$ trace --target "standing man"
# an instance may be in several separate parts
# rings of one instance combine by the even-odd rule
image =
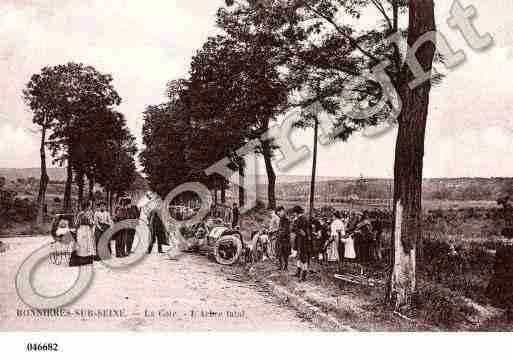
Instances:
[[[271,258],[271,256],[269,252],[272,244],[274,243],[275,247],[275,252],[276,250],[276,245],[278,229],[279,229],[280,219],[279,215],[277,214],[277,210],[271,210],[271,218],[268,229],[269,239],[266,246],[266,253],[269,258]],[[273,255],[277,255],[276,251]]]
[[[373,259],[377,262],[382,262],[383,236],[383,223],[380,217],[379,212],[375,217],[373,221],[371,221],[372,227],[374,233],[373,235],[374,239],[373,246]]]
[[[362,235],[363,242],[362,245],[364,263],[368,263],[372,260],[372,256],[371,251],[373,243],[374,238],[373,237],[374,233],[373,232],[372,224],[369,219],[369,215],[367,211],[364,211],[362,215],[362,221],[357,225],[357,229]]]
[[[276,210],[277,216],[279,216],[279,220],[278,227],[276,245],[277,243],[277,253],[279,262],[279,266],[280,270],[287,271],[288,267],[288,262],[291,252],[290,229],[290,221],[286,215],[284,208],[280,206]]]
[[[118,258],[127,256],[126,249],[126,245],[125,243],[127,235],[127,229],[122,229],[114,234],[116,254]],[[128,213],[126,205],[126,201],[123,197],[119,202],[119,203],[115,210],[114,219],[114,223],[122,222],[128,218]]]
[[[357,259],[360,264],[366,264],[369,260],[369,253],[370,243],[372,240],[372,226],[368,218],[368,216],[365,211],[364,213],[357,213],[356,215],[357,221],[355,226],[351,233],[354,234],[355,245],[356,255]]]
[[[158,249],[158,253],[163,253],[162,245],[166,243],[166,230],[160,216],[159,210],[158,208],[152,210],[150,214],[149,220],[150,234],[150,244],[148,250],[148,255],[152,252],[155,242],[157,242]]]
[[[240,213],[238,206],[236,203],[233,203],[232,214],[232,228],[234,228],[234,229],[239,225],[239,221]]]
[[[132,219],[136,220],[140,218],[140,211],[138,207],[134,204],[132,204],[132,202],[131,198],[127,198],[127,211],[128,219]],[[136,231],[136,230],[131,228],[127,230],[127,235],[125,245],[126,243],[126,247],[125,251],[126,255],[130,255],[131,252],[132,254],[132,248]]]
[[[300,281],[305,281],[308,273],[309,265],[313,250],[312,249],[312,243],[310,233],[310,227],[308,219],[305,217],[303,208],[300,206],[294,206],[293,211],[296,216],[293,227],[295,235],[295,245],[297,252],[297,270],[296,275]]]

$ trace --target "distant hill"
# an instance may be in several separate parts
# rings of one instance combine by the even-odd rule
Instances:
[[[424,199],[442,200],[475,201],[481,200],[494,201],[503,196],[508,195],[513,196],[513,178],[436,178],[436,179],[423,179],[423,191],[422,195]],[[393,191],[393,179],[367,178],[354,178],[352,179],[331,179],[327,181],[318,180],[316,191],[317,196],[329,198],[347,198],[351,196],[370,199],[388,199],[392,197]],[[308,197],[310,192],[309,183],[305,182],[278,183],[276,187],[276,196],[283,199]],[[266,194],[266,187],[259,183],[259,193]]]
[[[423,180],[423,198],[429,199],[476,200],[494,200],[498,197],[506,194],[513,195],[513,178],[433,178]],[[377,178],[333,177],[319,176],[317,180],[316,192],[318,196],[339,197],[345,197],[355,195],[361,198],[391,198],[393,183],[393,179]],[[278,175],[276,190],[277,197],[285,198],[307,196],[309,192],[309,186],[310,176]],[[40,175],[40,168],[0,168],[0,177],[5,177],[9,181],[15,181],[19,178],[26,179],[32,177],[39,179]],[[245,182],[257,182],[257,192],[262,196],[266,196],[267,188],[267,178],[264,174],[249,178]],[[49,168],[48,172],[51,181],[66,181],[66,168]],[[149,188],[145,178],[139,175],[131,189],[145,190]]]
[[[9,181],[14,181],[20,178],[26,179],[32,177],[39,179],[41,174],[40,168],[0,168],[0,177],[5,177]],[[66,168],[48,168],[47,170],[50,181],[66,181]]]
[[[27,179],[32,177],[39,180],[41,173],[40,168],[0,168],[0,177],[5,177],[9,181],[15,181],[18,179]],[[48,168],[47,170],[50,181],[66,182],[66,168]],[[132,187],[136,189],[148,189],[147,181],[139,173]]]
[[[276,180],[278,184],[297,183],[310,183],[310,175],[289,175],[277,174]],[[354,181],[358,179],[357,177],[338,177],[322,176],[318,176],[316,179],[317,182],[340,181]],[[259,174],[260,175],[250,175],[256,177],[257,184],[267,184],[267,175],[263,175]],[[250,178],[245,181],[254,181]]]
[[[39,168],[0,168],[0,177],[4,177],[9,181],[15,180],[19,178],[24,178],[24,179],[32,177],[39,179],[41,172]],[[279,175],[277,179],[277,183],[296,183],[309,182],[310,178],[309,176]],[[66,181],[66,168],[48,168],[47,170],[51,181]],[[321,176],[317,178],[318,182],[346,180],[355,180],[355,178],[333,177],[325,177]],[[267,184],[267,175],[257,175],[257,183],[262,184]],[[138,177],[137,182],[138,185],[142,185],[142,179]]]

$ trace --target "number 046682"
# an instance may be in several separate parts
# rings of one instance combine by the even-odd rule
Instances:
[[[47,352],[58,351],[59,349],[58,344],[56,343],[28,343],[26,346],[27,351],[43,351]]]

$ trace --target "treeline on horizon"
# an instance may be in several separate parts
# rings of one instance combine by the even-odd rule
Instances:
[[[505,195],[513,195],[513,178],[507,177],[462,177],[460,178],[426,178],[423,182],[423,198],[430,200],[481,201],[494,201]],[[320,199],[331,198],[347,198],[353,196],[363,199],[390,199],[392,192],[393,180],[384,178],[369,178],[339,179],[329,180],[325,178],[317,182],[317,195]],[[15,183],[17,187],[24,186],[28,191],[37,192],[37,187],[39,182],[38,169],[34,168],[18,169],[0,169],[0,177],[6,178],[6,187],[12,187],[8,182]],[[278,175],[276,189],[276,195],[278,199],[284,200],[293,197],[308,196],[310,183],[298,175],[298,182],[294,182],[289,175],[287,183],[281,183]],[[66,168],[49,168],[50,176],[49,185],[65,185]],[[267,184],[259,184],[259,193],[265,193]],[[144,180],[141,175],[137,174],[140,180]],[[49,188],[50,193],[54,192]]]
[[[513,196],[513,178],[438,178],[436,179],[427,179],[423,180],[422,197],[428,200],[480,201],[495,201],[501,197],[509,195]],[[393,195],[393,180],[389,179],[357,179],[353,180],[344,180],[324,181],[318,183],[316,192],[318,197],[322,199],[344,198],[357,197],[361,199],[390,199]],[[299,183],[286,183],[277,185],[277,198],[282,199],[289,199],[295,197],[307,197],[309,194],[309,182],[301,182]]]

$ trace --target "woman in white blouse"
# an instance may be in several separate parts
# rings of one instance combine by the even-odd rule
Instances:
[[[327,247],[327,252],[328,262],[335,262],[339,261],[338,247],[340,239],[345,235],[345,225],[341,218],[339,211],[334,214],[334,219],[331,224],[330,230],[331,236],[329,243]]]

